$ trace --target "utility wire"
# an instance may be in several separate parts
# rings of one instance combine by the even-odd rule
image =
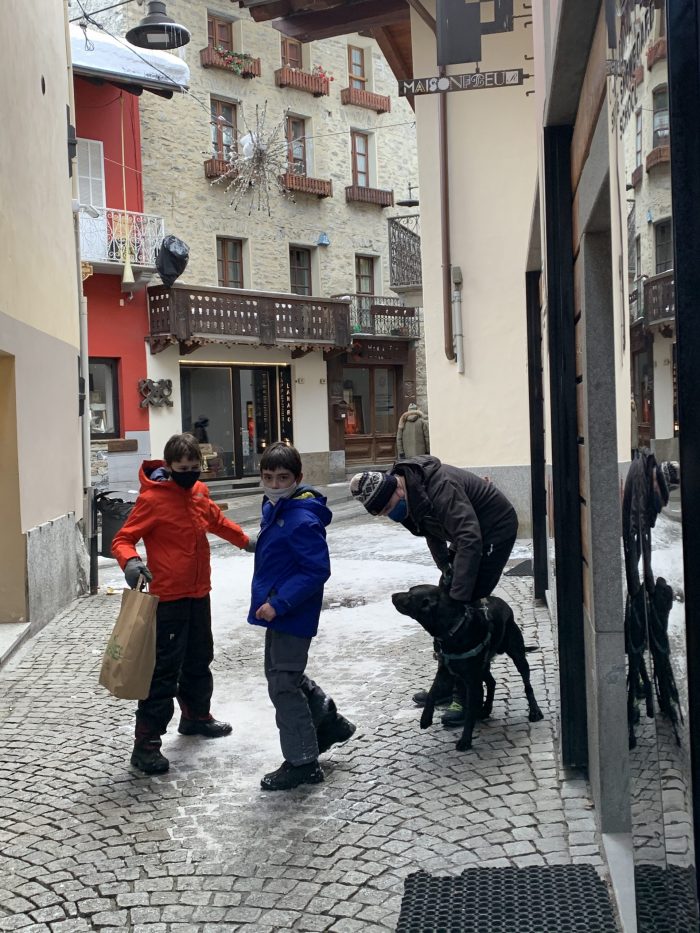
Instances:
[[[121,1],[91,12],[90,17],[115,8],[122,6],[133,1],[134,0],[119,0]],[[79,0],[76,0],[82,11],[82,15],[69,20],[71,23],[80,21],[83,17],[87,15]]]

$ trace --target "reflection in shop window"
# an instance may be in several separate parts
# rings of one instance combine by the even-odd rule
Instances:
[[[656,275],[665,272],[673,268],[673,243],[672,222],[670,218],[655,224],[655,245]]]
[[[669,113],[668,90],[666,86],[655,88],[653,95],[653,147],[656,148],[663,145],[668,145],[669,141]]]
[[[105,439],[119,437],[120,433],[119,423],[117,374],[118,359],[100,359],[92,358],[89,363],[89,408],[90,414],[91,436],[96,439]]]

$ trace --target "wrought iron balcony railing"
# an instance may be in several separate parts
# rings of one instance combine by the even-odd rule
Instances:
[[[390,287],[394,288],[417,287],[422,287],[420,220],[420,214],[391,217],[388,222],[390,274]]]
[[[645,322],[647,326],[654,324],[672,322],[675,318],[675,300],[674,271],[672,269],[646,279],[644,283],[644,300]]]
[[[633,325],[644,321],[644,291],[642,279],[636,279],[633,285],[630,289],[629,304],[630,324]]]
[[[152,286],[148,290],[151,353],[156,353],[173,343],[179,343],[181,353],[187,353],[206,343],[233,343],[285,347],[297,350],[345,348],[350,344],[350,327],[349,300],[319,298],[280,293],[269,293],[225,288],[176,285],[172,287]]]
[[[353,336],[371,336],[400,337],[412,339],[421,338],[419,308],[402,306],[400,298],[396,296],[382,296],[359,294],[352,295],[336,296],[351,300],[350,311],[350,328]]]
[[[163,218],[158,216],[106,208],[93,208],[97,213],[96,218],[81,210],[79,222],[81,251],[81,259],[86,262],[122,266],[128,253],[130,263],[138,266],[155,267],[156,253],[165,235]]]

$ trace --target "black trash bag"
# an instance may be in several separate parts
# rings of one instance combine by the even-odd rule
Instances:
[[[156,257],[156,267],[163,284],[168,287],[172,286],[177,279],[184,271],[187,265],[189,257],[189,247],[181,240],[173,235],[168,235],[163,240]]]

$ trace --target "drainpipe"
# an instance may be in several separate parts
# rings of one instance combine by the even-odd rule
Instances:
[[[453,266],[451,270],[451,277],[454,288],[452,294],[452,317],[454,340],[454,351],[456,355],[457,367],[458,374],[464,374],[463,330],[462,321],[462,288],[463,280],[460,266]]]
[[[83,290],[79,223],[80,203],[76,160],[74,159],[72,175],[72,199],[78,299],[79,331],[79,372],[84,381],[83,414],[81,418],[81,450],[84,503],[83,519],[84,527],[84,538],[90,554],[90,593],[95,596],[98,586],[97,535],[94,501],[94,491],[91,482],[90,452],[91,448],[89,408],[89,373],[87,301]],[[68,0],[64,0],[64,14],[67,63],[67,75],[68,95],[71,119],[75,120],[75,102],[72,67],[72,55],[70,37]]]
[[[455,360],[452,318],[451,257],[449,199],[448,148],[447,103],[447,92],[440,92],[438,96],[439,151],[440,173],[440,203],[441,225],[443,301],[444,349],[446,358],[451,361]],[[440,76],[444,76],[447,70],[442,65],[439,70]]]

